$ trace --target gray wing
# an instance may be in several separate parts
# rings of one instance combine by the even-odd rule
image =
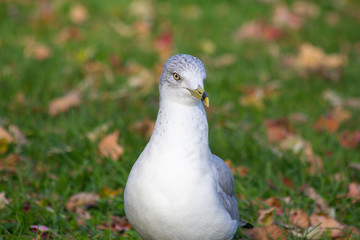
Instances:
[[[212,161],[213,167],[215,171],[218,188],[218,195],[223,205],[226,210],[230,215],[233,220],[237,220],[239,227],[248,228],[252,228],[253,226],[239,217],[237,201],[235,193],[234,184],[234,179],[230,169],[229,168],[222,159],[212,153]]]

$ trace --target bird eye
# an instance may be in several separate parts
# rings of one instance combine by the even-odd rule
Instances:
[[[173,73],[173,78],[176,80],[180,80],[180,75],[176,73]]]

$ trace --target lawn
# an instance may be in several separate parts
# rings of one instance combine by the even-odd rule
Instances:
[[[360,2],[355,0],[303,1],[252,0],[236,1],[108,1],[34,1],[15,0],[0,2],[0,239],[141,239],[126,221],[123,203],[123,191],[130,169],[150,138],[158,107],[158,83],[161,69],[167,58],[174,54],[185,53],[198,57],[204,62],[207,72],[205,87],[210,99],[210,106],[207,110],[209,126],[209,141],[212,152],[223,158],[233,171],[241,216],[255,226],[254,230],[238,231],[234,238],[255,239],[359,239],[360,211]]]

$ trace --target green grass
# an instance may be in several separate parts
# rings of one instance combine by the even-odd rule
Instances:
[[[45,225],[65,239],[121,239],[126,237],[109,231],[99,230],[96,226],[110,221],[112,215],[125,216],[121,192],[112,199],[108,196],[102,197],[95,207],[90,208],[91,219],[79,227],[76,222],[76,215],[65,209],[65,204],[72,195],[81,192],[91,192],[100,193],[104,187],[115,189],[123,188],[132,165],[147,143],[148,139],[131,130],[130,125],[147,117],[155,121],[158,105],[158,91],[155,79],[159,79],[154,66],[165,63],[154,49],[153,41],[167,29],[173,33],[173,53],[188,53],[203,59],[207,69],[206,90],[210,98],[212,108],[208,112],[210,145],[212,152],[226,159],[231,159],[234,165],[243,165],[251,170],[245,177],[235,176],[240,213],[244,218],[257,225],[259,205],[253,203],[267,198],[292,196],[293,208],[299,208],[310,214],[314,211],[314,202],[299,191],[306,184],[312,186],[336,212],[336,219],[350,226],[360,227],[360,207],[347,198],[338,198],[337,195],[346,193],[349,182],[359,182],[360,174],[348,167],[350,162],[359,162],[360,156],[359,148],[347,149],[339,145],[337,137],[342,130],[359,130],[360,109],[350,109],[352,117],[342,124],[337,134],[319,133],[314,130],[315,121],[332,108],[322,97],[323,90],[332,89],[343,97],[359,97],[360,55],[359,51],[360,21],[356,16],[360,11],[360,4],[356,1],[319,1],[320,15],[314,19],[307,19],[299,30],[286,29],[284,37],[274,42],[252,41],[237,42],[234,37],[237,30],[243,23],[256,19],[270,21],[274,5],[251,0],[222,2],[194,1],[152,1],[154,12],[149,34],[145,37],[121,37],[111,26],[111,22],[121,21],[131,27],[134,22],[142,20],[140,16],[134,16],[129,9],[130,1],[82,1],[88,12],[88,20],[78,25],[70,21],[69,14],[73,1],[45,2],[12,1],[0,3],[0,126],[7,128],[16,124],[28,140],[28,144],[19,148],[13,143],[0,157],[0,162],[13,153],[21,157],[14,171],[0,168],[0,189],[11,202],[0,210],[0,239],[33,239],[37,235],[29,230],[30,225]],[[303,138],[312,144],[314,152],[324,160],[324,171],[312,176],[297,155],[286,152],[280,157],[276,156],[267,145],[260,144],[253,136],[258,135],[266,142],[266,135],[263,123],[265,119],[285,117],[296,112],[303,112],[310,119],[304,123],[294,123],[292,128]],[[326,53],[343,53],[347,55],[348,61],[338,82],[331,82],[316,74],[302,76],[281,64],[282,55],[296,54],[300,44],[306,42],[323,48]],[[85,135],[104,123],[110,123],[109,133],[116,129],[120,130],[119,144],[123,145],[125,151],[119,162],[100,157],[97,148],[99,139],[95,142],[89,141]],[[263,110],[240,105],[238,99],[243,93],[239,90],[246,85],[264,86],[275,79],[281,86],[277,97],[265,100]],[[136,63],[153,72],[154,83],[149,91],[140,91],[129,86],[128,81],[131,74],[125,71],[120,73],[109,59],[116,55],[125,69],[132,63]],[[75,89],[82,89],[82,102],[79,106],[55,117],[47,114],[50,101]],[[42,61],[26,56],[24,52],[29,38],[46,45],[52,50],[52,56]],[[61,44],[57,43],[59,31],[67,27],[75,27],[81,39],[71,39]],[[226,52],[236,55],[236,61],[233,65],[216,68],[210,63]],[[90,61],[102,64],[102,70],[93,74],[87,73],[85,67]],[[330,27],[325,20],[330,11],[339,15],[339,24]],[[202,44],[205,40],[210,41],[216,46],[214,52],[204,52]],[[279,46],[280,57],[274,57],[268,52],[271,45]],[[340,182],[334,182],[331,177],[338,172],[344,173],[345,179]],[[282,175],[293,182],[294,188],[286,187],[281,180]],[[192,18],[188,8],[195,7],[200,13],[199,17]],[[129,239],[140,239],[134,230],[125,232]],[[43,8],[50,8],[50,18],[40,12]],[[104,97],[93,98],[94,92]],[[236,237],[245,237],[239,230]],[[278,187],[271,188],[269,181]],[[25,98],[19,102],[19,95]],[[126,94],[116,94],[120,90]],[[230,110],[223,109],[230,105]]]

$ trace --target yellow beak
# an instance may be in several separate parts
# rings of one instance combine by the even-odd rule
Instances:
[[[209,107],[209,99],[206,93],[202,87],[200,86],[198,86],[198,88],[194,90],[190,89],[187,88],[187,89],[192,95],[193,96],[197,99],[201,101],[202,101],[203,104],[207,107]]]

